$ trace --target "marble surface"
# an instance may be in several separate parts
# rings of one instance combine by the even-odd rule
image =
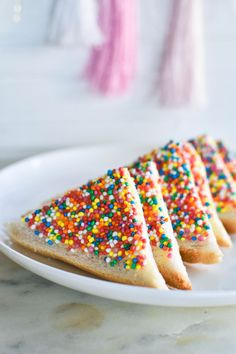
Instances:
[[[169,354],[183,354],[234,353],[236,346],[236,306],[217,308],[171,308],[148,306],[125,303],[104,299],[74,291],[63,287],[46,280],[22,268],[0,253],[0,354],[39,354],[43,353],[52,354],[68,354],[72,353],[87,354],[93,353],[112,354],[120,353],[129,354],[137,353],[154,354],[165,352]],[[2,167],[11,161],[1,161],[0,166]]]
[[[126,354],[137,353],[155,354],[162,351],[170,353],[233,353],[236,346],[236,338],[234,334],[236,329],[236,306],[221,308],[197,308],[193,309],[156,307],[130,304],[108,300],[84,294],[59,286],[41,278],[23,269],[2,255],[0,257],[0,354],[35,354],[48,353],[53,354],[88,353],[122,353]]]

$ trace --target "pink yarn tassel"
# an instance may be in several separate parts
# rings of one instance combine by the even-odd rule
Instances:
[[[131,84],[135,74],[137,53],[136,48],[136,0],[100,0],[100,25],[105,39],[102,45],[94,47],[91,51],[88,65],[85,73],[88,80],[94,88],[104,94],[119,94],[124,92]]]
[[[163,105],[172,107],[190,104],[195,105],[202,105],[206,102],[205,81],[205,75],[203,55],[203,40],[202,36],[203,24],[202,0],[174,0],[171,13],[169,28],[165,42],[163,56],[161,62],[159,79],[160,101]]]

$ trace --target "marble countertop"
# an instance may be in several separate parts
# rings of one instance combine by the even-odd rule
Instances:
[[[165,352],[169,354],[214,353],[234,353],[236,348],[236,306],[217,308],[171,308],[148,306],[125,303],[104,299],[74,291],[55,284],[25,270],[0,253],[0,354],[39,354],[43,353],[54,354],[68,354],[72,353],[87,354],[93,353],[112,354],[120,353],[129,354],[137,353],[154,354]]]
[[[188,354],[193,353],[233,353],[236,346],[236,306],[221,308],[197,308],[193,309],[181,308],[168,308],[130,304],[108,300],[80,293],[57,285],[25,270],[12,262],[3,255],[0,256],[0,354],[36,354],[47,353],[51,354],[78,353],[84,354],[97,353],[108,354],[122,353],[126,354],[137,353],[155,354],[160,352]]]

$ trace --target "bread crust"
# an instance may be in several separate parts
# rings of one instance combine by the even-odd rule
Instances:
[[[166,253],[168,253],[157,247],[152,247],[153,255],[156,262],[159,270],[168,285],[174,288],[184,290],[191,290],[192,288],[191,282],[188,276],[187,271],[180,255],[177,241],[174,238],[172,241],[174,245],[172,252],[172,257],[169,259]]]
[[[202,203],[204,208],[207,213],[211,214],[209,221],[211,225],[218,244],[219,246],[226,247],[232,247],[232,242],[217,214],[210,188],[207,178],[205,167],[203,162],[200,156],[195,149],[191,143],[187,142],[183,144],[183,150],[186,155],[186,157],[189,161],[192,171],[194,177],[194,181]],[[209,205],[206,208],[206,199]]]
[[[159,247],[159,243],[151,246],[154,259],[160,272],[164,278],[167,284],[174,288],[184,290],[188,290],[192,289],[191,283],[179,252],[179,247],[174,235],[172,225],[168,213],[167,209],[162,196],[160,183],[158,183],[159,179],[159,175],[156,166],[154,162],[148,162],[149,166],[148,167],[152,175],[152,183],[155,183],[155,194],[157,198],[159,207],[161,208],[161,215],[164,215],[165,219],[165,223],[161,226],[164,230],[164,234],[168,236],[172,244],[172,248],[170,253],[170,257],[168,257],[169,250],[163,249]],[[153,217],[159,219],[159,211],[156,212]],[[131,176],[133,175],[131,170],[136,167],[130,166]],[[159,221],[157,221],[156,227],[160,227]],[[140,191],[139,186],[137,186],[137,191]],[[145,165],[143,169],[148,168]],[[150,222],[146,219],[147,224]],[[135,172],[133,176],[136,176]],[[145,218],[145,212],[144,215]]]
[[[218,245],[222,247],[226,247],[228,248],[232,247],[232,243],[231,239],[224,226],[217,214],[215,214],[209,220],[216,238]]]
[[[182,290],[192,290],[192,286],[190,281],[188,277],[184,276],[183,271],[179,271],[172,268],[167,267],[163,264],[160,264],[159,262],[159,269],[165,280],[168,285],[174,288]]]
[[[64,244],[54,244],[52,247],[47,245],[44,239],[41,239],[35,236],[33,232],[24,225],[19,222],[8,225],[8,231],[10,236],[13,241],[30,250],[38,254],[56,259],[72,265],[82,270],[107,280],[127,284],[137,285],[147,287],[151,287],[166,290],[168,289],[157,269],[153,268],[153,264],[148,261],[146,266],[139,270],[127,270],[120,266],[112,267],[106,263],[104,261],[102,257],[91,255],[79,250],[74,253],[70,252]]]
[[[219,217],[223,223],[227,231],[231,234],[232,234],[236,233],[236,210],[232,210],[224,213],[218,213]]]
[[[212,264],[218,263],[221,262],[222,258],[222,253],[220,252],[216,252],[213,250],[209,250],[202,248],[189,248],[182,246],[184,247],[180,247],[180,251],[182,258],[185,262],[192,263]]]

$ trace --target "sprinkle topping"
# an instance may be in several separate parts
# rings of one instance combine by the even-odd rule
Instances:
[[[223,160],[231,174],[232,178],[233,176],[234,181],[236,181],[236,156],[229,151],[223,143],[222,141],[217,141],[218,152],[219,152]]]
[[[162,194],[167,206],[172,223],[175,235],[179,240],[198,241],[203,241],[209,236],[210,226],[207,215],[203,209],[202,205],[195,186],[189,163],[184,156],[179,143],[170,142],[156,153],[155,159],[156,165],[161,179],[162,187]]]
[[[202,136],[192,141],[191,141],[200,155],[204,163],[208,179],[211,192],[218,212],[224,212],[228,211],[233,208],[236,208],[236,185],[225,164],[223,160],[218,152],[216,143],[212,137],[206,136]]]
[[[162,198],[161,191],[158,182],[159,176],[155,164],[152,162],[148,162],[144,163],[136,162],[130,169],[130,173],[133,178],[140,197],[143,209],[145,220],[147,225],[150,242],[152,247],[158,247],[164,251],[168,257],[172,257],[172,241],[166,232],[166,226],[170,221],[166,210],[163,204],[164,202]]]
[[[182,145],[184,154],[188,161],[190,165],[191,171],[193,175],[196,188],[201,200],[203,206],[205,210],[208,215],[208,218],[211,218],[215,210],[215,207],[213,199],[210,190],[204,165],[202,161],[200,156],[195,149],[192,144],[188,143],[185,143]]]
[[[132,192],[130,176],[126,167],[114,170],[109,170],[105,176],[91,181],[77,189],[72,190],[66,193],[61,197],[23,217],[23,221],[34,231],[35,236],[44,239],[50,247],[59,243],[65,245],[72,252],[80,250],[92,255],[101,256],[104,261],[113,267],[121,263],[127,269],[139,269],[146,264],[145,247],[146,249],[146,238],[143,236],[145,231],[143,223],[139,219],[136,206],[136,199]]]

